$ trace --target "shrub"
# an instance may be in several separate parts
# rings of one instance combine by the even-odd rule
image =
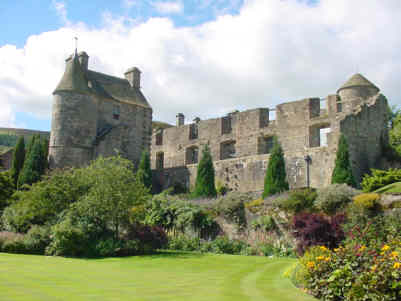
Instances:
[[[241,254],[248,246],[246,243],[239,240],[231,240],[226,236],[219,236],[214,240],[210,242],[203,244],[201,250],[204,252],[208,252],[220,254]]]
[[[142,153],[140,162],[138,168],[137,174],[139,178],[139,179],[143,184],[146,187],[150,189],[152,185],[152,175],[150,163],[150,156],[148,152],[147,151],[143,151]]]
[[[3,250],[3,246],[6,242],[15,241],[21,241],[24,239],[24,235],[19,233],[11,232],[7,231],[4,231],[0,232],[0,251],[5,251]]]
[[[202,157],[198,165],[197,172],[195,187],[193,194],[194,197],[215,197],[217,194],[215,186],[215,172],[212,159],[208,145],[205,145],[202,152]]]
[[[336,156],[335,165],[332,176],[332,184],[346,184],[353,187],[356,187],[356,183],[352,173],[351,163],[349,158],[348,145],[345,136],[341,135],[338,143],[338,147]]]
[[[244,203],[249,198],[245,195],[236,193],[230,193],[225,196],[218,198],[214,206],[214,208],[218,214],[224,216],[228,220],[234,222],[240,229],[246,226],[245,208]]]
[[[252,212],[252,213],[256,213],[262,208],[264,204],[264,200],[261,198],[257,199],[256,199],[250,202],[246,202],[245,204],[245,208]]]
[[[274,143],[271,155],[269,160],[265,178],[264,183],[264,187],[263,198],[266,198],[268,196],[288,190],[289,186],[286,178],[285,163],[283,151],[276,137],[274,137]]]
[[[277,229],[277,226],[273,217],[269,216],[261,216],[254,220],[253,220],[251,225],[254,230],[262,230],[260,231],[268,232],[273,231]]]
[[[229,190],[230,189],[219,181],[217,181],[216,186],[216,191],[218,196],[223,196],[227,194]]]
[[[26,249],[30,254],[41,254],[41,255],[45,254],[45,250],[50,243],[51,242],[50,233],[51,235],[50,227],[44,226],[33,226],[28,232],[25,236],[24,240]]]
[[[363,214],[370,216],[377,214],[381,209],[380,199],[380,195],[376,193],[363,193],[365,194],[360,194],[354,197],[353,199],[353,203],[356,208],[361,210]]]
[[[191,237],[184,235],[179,235],[174,237],[170,237],[168,242],[168,246],[167,248],[171,250],[189,251],[193,251],[200,250],[201,242],[199,238],[197,237]]]
[[[0,172],[0,215],[5,207],[9,205],[9,200],[11,197],[14,191],[14,186],[8,172]]]
[[[293,218],[291,226],[293,230],[293,234],[297,241],[297,248],[298,254],[303,254],[309,247],[317,245],[323,245],[334,249],[345,237],[341,225],[345,222],[345,217],[343,214],[339,214],[329,219],[329,218],[321,214],[303,212],[305,213],[296,214]]]
[[[151,251],[158,249],[164,248],[167,244],[168,240],[165,232],[162,228],[155,226],[150,226],[138,224],[134,224],[136,225],[131,225],[126,236],[125,235],[125,240],[129,241],[134,240],[139,242],[140,246],[144,248],[143,250],[145,253]]]
[[[326,187],[317,190],[317,197],[315,201],[315,207],[319,210],[329,215],[332,215],[339,211],[341,211],[346,208],[346,205],[351,202],[353,197],[358,194],[358,190],[355,189],[345,184],[333,184]]]
[[[385,170],[371,169],[371,173],[370,175],[366,174],[363,178],[361,184],[362,188],[364,192],[371,192],[376,190],[387,185],[398,182],[401,182],[401,169],[393,169],[389,168],[391,169]]]
[[[305,189],[298,189],[290,191],[288,198],[283,199],[279,199],[276,203],[282,210],[293,213],[298,213],[307,210],[313,210],[314,202],[317,196],[316,190],[309,188]]]
[[[10,174],[15,188],[16,186],[17,188],[19,174],[24,164],[25,156],[25,145],[24,136],[20,136],[18,139],[16,146],[13,153],[12,165],[11,167]]]

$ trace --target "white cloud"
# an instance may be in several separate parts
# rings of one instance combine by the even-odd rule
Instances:
[[[173,1],[163,2],[159,1],[157,2],[153,2],[151,3],[154,8],[160,13],[165,14],[178,14],[183,12],[184,8],[182,2],[178,1]]]
[[[172,21],[167,18],[152,18],[144,22],[129,22],[124,18],[109,16],[101,29],[90,28],[84,24],[69,24],[58,30],[31,36],[22,49],[8,44],[0,48],[0,99],[1,105],[0,124],[13,123],[13,113],[17,111],[29,112],[41,117],[51,116],[52,93],[64,71],[64,60],[73,50],[73,36],[79,36],[79,49],[87,51],[90,57],[89,68],[121,77],[128,67],[137,66],[142,70],[142,82],[143,90],[154,110],[154,119],[174,122],[176,113],[183,112],[189,120],[195,117],[208,118],[219,116],[235,109],[246,109],[258,107],[272,107],[279,103],[300,99],[304,97],[324,96],[335,92],[357,69],[380,88],[392,104],[401,104],[401,91],[398,86],[401,75],[401,34],[401,2],[397,0],[380,1],[370,0],[324,0],[312,7],[299,0],[247,0],[237,16],[224,15],[211,22],[195,27],[175,27]]]
[[[67,16],[67,10],[65,2],[63,1],[52,0],[52,4],[57,14],[63,23],[64,24],[69,25],[70,23]]]

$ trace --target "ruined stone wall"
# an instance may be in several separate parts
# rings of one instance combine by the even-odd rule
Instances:
[[[337,95],[329,95],[323,102],[318,98],[312,98],[281,104],[276,107],[276,120],[269,120],[269,112],[267,108],[234,113],[222,118],[201,121],[197,124],[198,130],[198,138],[189,140],[191,124],[169,128],[158,134],[153,134],[151,156],[152,168],[156,168],[157,153],[164,153],[164,169],[155,171],[155,178],[161,188],[166,188],[177,182],[188,187],[194,186],[197,164],[188,164],[186,152],[188,148],[199,147],[199,153],[206,143],[210,147],[216,174],[216,180],[233,190],[245,192],[262,190],[268,161],[270,156],[261,143],[266,143],[266,138],[276,135],[284,151],[288,181],[291,187],[304,187],[308,184],[313,187],[321,187],[330,184],[335,161],[339,134],[344,133],[350,146],[350,153],[354,175],[358,181],[369,168],[375,167],[381,155],[381,140],[385,139],[386,127],[386,113],[387,103],[384,97],[377,97],[364,100],[364,104],[351,107],[341,106]],[[162,143],[156,144],[156,135],[162,135]],[[345,99],[344,104],[353,104],[352,99]],[[306,157],[310,159],[307,164]],[[227,119],[231,120],[229,125]]]

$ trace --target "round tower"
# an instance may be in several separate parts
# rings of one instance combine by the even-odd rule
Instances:
[[[49,148],[49,158],[50,168],[60,168],[72,166],[81,166],[88,163],[92,159],[93,153],[93,143],[96,137],[97,119],[97,108],[96,103],[91,94],[85,75],[85,71],[80,64],[77,52],[66,60],[66,68],[63,76],[57,87],[53,93],[54,97],[52,112],[52,121]]]
[[[375,95],[380,91],[378,87],[373,84],[362,75],[358,73],[350,78],[344,85],[337,90],[337,94],[338,94],[343,104],[343,109],[349,108],[350,109],[362,103],[367,99]]]

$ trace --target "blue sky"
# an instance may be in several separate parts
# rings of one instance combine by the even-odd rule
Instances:
[[[96,0],[0,0],[0,126],[50,130],[52,93],[64,70],[64,60],[74,49],[73,36],[79,36],[78,49],[87,51],[90,57],[89,68],[121,77],[126,69],[137,65],[142,71],[142,90],[153,108],[153,119],[173,123],[177,112],[185,113],[188,122],[195,117],[208,118],[220,116],[237,109],[242,110],[258,107],[273,107],[279,103],[296,100],[306,97],[324,97],[335,92],[355,72],[360,72],[382,89],[391,104],[401,104],[399,84],[401,73],[401,1],[397,0],[220,0],[118,0],[114,1]]]

